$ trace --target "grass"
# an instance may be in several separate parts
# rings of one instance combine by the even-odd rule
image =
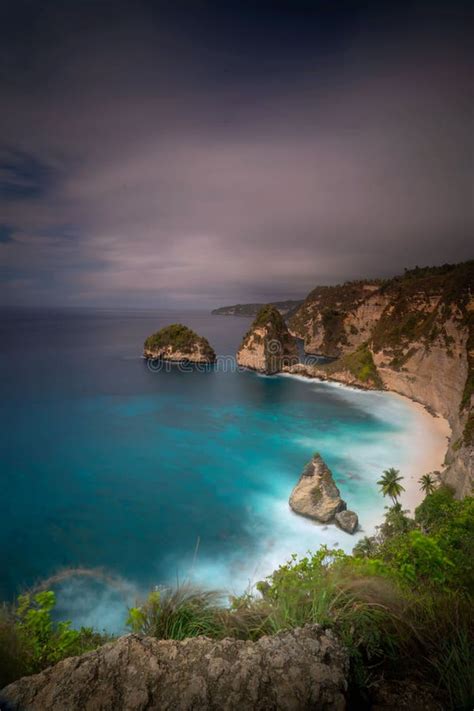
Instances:
[[[401,588],[394,581],[368,573],[369,565],[357,572],[346,566],[340,552],[326,551],[323,557],[319,554],[312,558],[293,559],[260,585],[261,598],[249,594],[233,599],[230,606],[224,604],[222,594],[217,591],[202,591],[186,585],[174,590],[168,589],[153,592],[143,603],[129,611],[128,623],[132,631],[162,639],[180,640],[201,635],[216,639],[228,637],[251,640],[311,623],[317,623],[334,631],[348,648],[351,662],[351,683],[359,689],[367,689],[382,677],[406,678],[432,685],[435,691],[448,700],[447,709],[467,708],[473,694],[472,605],[453,594],[439,595],[428,593],[418,596]],[[11,620],[0,614],[0,667],[2,671],[0,686],[33,671],[28,665],[23,641],[17,634]],[[78,654],[109,640],[98,638],[81,642],[71,653]]]
[[[474,696],[472,669],[473,660],[472,637],[472,606],[454,595],[426,594],[420,597],[403,590],[392,581],[371,575],[358,575],[343,569],[309,570],[308,563],[302,571],[300,561],[294,560],[278,580],[278,575],[260,586],[263,594],[261,600],[249,595],[234,600],[231,607],[223,607],[219,593],[205,593],[188,588],[160,593],[162,604],[157,607],[146,603],[143,624],[134,626],[135,631],[165,639],[182,639],[202,634],[215,639],[230,637],[255,640],[266,634],[273,634],[311,623],[317,623],[334,631],[349,650],[351,663],[351,683],[365,690],[382,677],[407,678],[431,686],[434,693],[447,699],[447,708],[468,708],[468,703]]]

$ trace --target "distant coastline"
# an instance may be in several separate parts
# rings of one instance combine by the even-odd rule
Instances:
[[[241,316],[248,317],[255,316],[262,307],[267,304],[262,302],[260,303],[238,304],[227,306],[217,308],[211,311],[211,315]],[[281,314],[287,317],[291,317],[299,308],[303,303],[303,299],[299,300],[290,300],[274,302],[270,302],[270,304],[279,310]]]

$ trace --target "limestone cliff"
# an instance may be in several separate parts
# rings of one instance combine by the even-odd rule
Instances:
[[[298,358],[297,344],[296,340],[289,332],[282,316],[278,310],[272,305],[267,305],[260,309],[250,329],[244,337],[241,345],[237,354],[237,362],[241,366],[267,374],[273,374],[279,372],[285,367],[297,362]]]
[[[315,624],[263,638],[255,642],[232,639],[217,641],[202,637],[192,638],[177,642],[129,635],[82,656],[69,658],[36,675],[23,678],[6,687],[0,695],[0,708],[12,711],[137,711],[207,711],[216,710],[267,711],[279,709],[315,709],[341,711],[346,708],[345,698],[349,665],[347,652],[331,633]]]
[[[182,324],[172,324],[149,336],[146,340],[144,346],[144,357],[151,360],[162,360],[179,362],[202,363],[211,363],[215,361],[216,356],[214,351],[207,340]]]
[[[289,322],[289,328],[295,335],[304,338],[306,352],[340,357],[336,362],[320,367],[309,367],[308,374],[317,377],[329,378],[364,387],[382,387],[408,396],[447,418],[452,428],[452,436],[446,462],[448,466],[443,475],[445,481],[453,485],[459,497],[470,493],[473,481],[473,455],[474,433],[473,409],[474,371],[474,261],[432,268],[417,268],[391,280],[375,282],[356,282],[333,287],[321,287],[310,293],[302,307]]]

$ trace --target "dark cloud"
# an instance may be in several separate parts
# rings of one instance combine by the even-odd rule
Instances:
[[[52,187],[54,177],[52,168],[34,156],[18,149],[4,149],[0,154],[0,200],[38,198],[45,196]]]
[[[0,92],[8,111],[0,113],[0,221],[10,227],[0,253],[7,278],[3,292],[7,301],[153,305],[217,305],[222,302],[299,297],[319,283],[395,273],[415,264],[455,261],[470,257],[472,159],[470,74],[472,66],[468,37],[468,7],[458,3],[261,2],[181,2],[4,3],[0,9]]]
[[[14,232],[13,228],[7,225],[1,224],[0,225],[0,243],[4,243],[4,244],[12,241]]]

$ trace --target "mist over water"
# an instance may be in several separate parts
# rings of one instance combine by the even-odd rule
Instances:
[[[306,461],[316,449],[325,458],[349,507],[358,512],[365,536],[380,519],[384,504],[374,484],[382,469],[392,465],[402,470],[414,447],[415,415],[406,403],[387,394],[359,392],[292,377],[263,377],[247,372],[151,372],[140,355],[145,336],[171,322],[182,321],[208,338],[219,354],[234,354],[250,320],[202,313],[93,311],[9,312],[2,319],[0,363],[2,444],[0,517],[1,555],[0,598],[11,599],[20,591],[66,567],[100,568],[104,573],[95,578],[73,575],[54,584],[58,595],[58,616],[71,618],[76,626],[87,624],[114,631],[123,629],[127,606],[154,586],[190,581],[236,594],[258,581],[294,553],[305,553],[324,543],[350,551],[359,536],[349,536],[333,526],[319,526],[290,512],[287,499]]]

